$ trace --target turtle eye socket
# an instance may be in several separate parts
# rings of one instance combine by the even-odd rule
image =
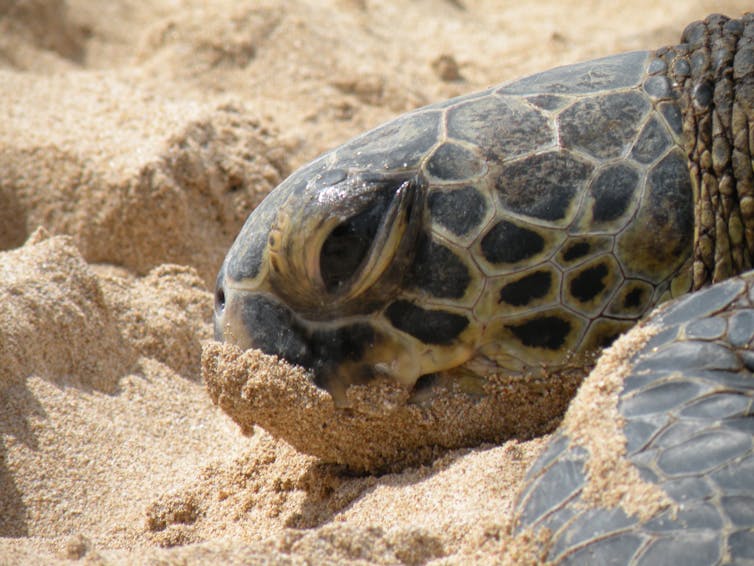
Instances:
[[[337,292],[341,287],[355,276],[366,259],[372,246],[387,204],[384,199],[379,199],[372,206],[336,226],[325,240],[320,253],[320,274],[325,287],[328,293]]]

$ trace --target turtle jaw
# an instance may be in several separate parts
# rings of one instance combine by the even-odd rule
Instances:
[[[238,288],[219,280],[215,296],[214,331],[216,340],[236,345],[243,350],[258,349],[267,354],[279,356],[294,364],[310,367],[312,361],[305,328],[298,321],[294,313],[282,303],[264,293],[254,290]]]
[[[242,288],[220,272],[215,294],[214,330],[216,340],[236,345],[243,350],[257,349],[269,355],[275,355],[295,365],[303,366],[312,372],[313,381],[331,394],[336,405],[343,407],[348,405],[346,392],[350,385],[364,384],[376,379],[385,378],[410,388],[425,371],[423,361],[432,364],[432,353],[414,339],[375,324],[366,317],[350,317],[342,321],[307,320],[299,315],[279,298],[263,290]]]

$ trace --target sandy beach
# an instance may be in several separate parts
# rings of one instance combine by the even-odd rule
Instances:
[[[223,257],[250,211],[296,168],[357,134],[410,109],[565,64],[615,53],[676,44],[685,25],[714,11],[737,17],[752,6],[744,0],[695,0],[687,2],[543,1],[534,5],[486,0],[419,0],[412,2],[355,0],[201,1],[0,0],[0,564],[313,564],[317,563],[396,564],[534,563],[539,559],[508,539],[509,515],[526,469],[542,450],[547,437],[521,433],[509,440],[422,453],[421,462],[375,468],[354,456],[355,468],[305,454],[259,427],[241,427],[217,405],[202,377],[202,350],[212,353],[213,284]],[[568,399],[540,410],[550,429],[557,425]],[[236,367],[251,372],[262,363],[249,354]],[[572,416],[567,426],[587,426],[587,419]]]

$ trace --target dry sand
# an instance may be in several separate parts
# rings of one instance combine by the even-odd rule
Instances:
[[[554,1],[508,3],[477,0],[419,0],[411,3],[357,0],[197,1],[0,0],[0,407],[0,564],[101,563],[281,562],[452,563],[537,560],[505,544],[508,517],[518,481],[545,441],[536,439],[444,452],[427,464],[385,474],[356,474],[301,453],[258,428],[248,436],[211,401],[199,374],[202,342],[210,338],[211,283],[227,248],[251,208],[294,168],[341,141],[410,108],[562,64],[631,49],[653,48],[676,42],[685,24],[715,11],[735,16],[752,7],[748,1],[633,2]],[[566,425],[578,428],[580,420],[573,416]]]

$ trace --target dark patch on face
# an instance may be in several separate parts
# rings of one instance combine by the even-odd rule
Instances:
[[[310,339],[312,352],[315,359],[315,370],[317,365],[325,366],[333,363],[337,364],[347,360],[361,360],[366,349],[376,341],[376,334],[372,327],[363,323],[357,323],[333,329],[317,330],[313,332]]]
[[[642,130],[631,152],[632,157],[637,161],[644,164],[648,164],[660,157],[669,146],[672,141],[665,128],[654,115],[647,123]]]
[[[289,362],[309,368],[319,377],[326,375],[335,367],[345,361],[358,361],[362,358],[366,349],[375,345],[379,338],[372,327],[362,322],[332,329],[309,331],[298,321],[292,311],[285,306],[263,295],[250,294],[245,297],[242,306],[241,318],[249,333],[253,346],[268,354],[280,356]]]
[[[563,111],[560,117],[561,143],[567,148],[578,148],[600,159],[619,157],[629,140],[634,139],[641,123],[649,107],[649,102],[639,93],[630,91],[591,97],[577,102]]]
[[[443,191],[432,191],[427,199],[432,219],[457,235],[462,236],[466,234],[481,223],[487,211],[487,203],[483,196],[473,187],[466,187],[458,189]]]
[[[634,288],[627,293],[624,298],[623,305],[627,309],[639,307],[642,303],[642,301],[644,290],[640,288]]]
[[[414,287],[424,290],[437,297],[448,298],[462,298],[470,282],[470,276],[467,268],[451,250],[429,239],[426,234],[422,234],[419,239],[416,255],[411,271],[411,278]]]
[[[454,339],[467,327],[469,322],[466,317],[453,313],[437,310],[429,310],[419,307],[408,301],[398,300],[390,305],[386,311],[386,315],[394,327],[415,337],[425,343],[442,345],[448,344]]]
[[[496,182],[497,193],[500,201],[504,207],[515,212],[536,218],[553,221],[564,218],[575,196],[585,184],[593,169],[591,165],[577,159],[565,152],[556,151],[532,156],[504,167]]]
[[[520,324],[507,326],[516,337],[520,340],[522,344],[528,347],[549,349],[550,350],[558,350],[563,346],[571,329],[571,324],[567,321],[555,316],[543,316]]]
[[[514,282],[507,284],[501,289],[499,302],[503,302],[513,306],[523,306],[534,300],[547,295],[552,283],[552,274],[546,271],[539,271],[528,275]]]
[[[469,179],[482,173],[483,169],[483,164],[478,155],[466,148],[454,143],[445,142],[436,149],[429,159],[426,167],[429,174],[439,179],[452,181]]]
[[[571,261],[582,257],[588,254],[591,248],[590,244],[587,242],[577,242],[567,247],[564,251],[562,257],[564,261]]]
[[[617,164],[600,172],[591,185],[590,190],[594,198],[593,217],[594,222],[605,222],[617,219],[625,213],[630,205],[639,180],[639,175],[634,169],[624,164]]]
[[[580,273],[571,281],[570,288],[571,295],[581,302],[588,302],[594,298],[605,289],[605,284],[603,280],[608,273],[608,266],[602,263],[584,270]]]
[[[283,305],[263,295],[250,294],[244,297],[242,306],[241,319],[248,331],[254,347],[259,349],[267,354],[280,356],[292,363],[311,368],[313,359],[304,331],[297,322],[291,311]]]
[[[484,256],[490,263],[514,263],[534,256],[543,250],[545,242],[543,237],[534,231],[520,227],[507,221],[503,220],[492,227],[481,241],[481,249]]]

